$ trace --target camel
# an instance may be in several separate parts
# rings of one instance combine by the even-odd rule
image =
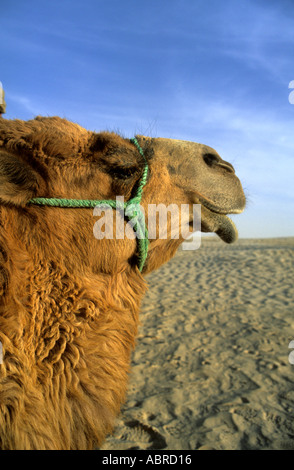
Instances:
[[[204,145],[185,141],[137,136],[138,148],[132,141],[114,133],[89,131],[76,124],[57,117],[39,117],[28,121],[0,119],[0,287],[1,293],[0,316],[0,339],[3,350],[3,360],[0,366],[0,448],[24,450],[62,450],[99,448],[115,425],[115,421],[126,395],[131,353],[134,347],[138,327],[140,304],[147,287],[146,275],[166,262],[175,254],[184,238],[160,237],[149,240],[148,254],[141,271],[138,267],[138,245],[136,237],[99,239],[93,235],[93,227],[97,219],[89,207],[54,207],[33,203],[39,197],[81,200],[113,200],[120,195],[128,202],[137,190],[144,169],[148,164],[148,175],[141,192],[141,206],[146,209],[149,204],[202,204],[201,231],[215,232],[226,242],[231,243],[237,238],[237,230],[226,214],[243,212],[246,198],[232,165],[221,159],[216,151]]]

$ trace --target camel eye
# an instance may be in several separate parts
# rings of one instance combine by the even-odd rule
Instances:
[[[114,178],[124,180],[128,179],[134,176],[137,172],[137,168],[135,167],[113,167],[109,170],[109,174]]]

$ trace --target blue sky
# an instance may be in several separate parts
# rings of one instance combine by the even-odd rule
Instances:
[[[294,0],[139,0],[2,0],[0,24],[0,77],[6,93],[7,111],[6,118],[30,119],[37,115],[58,115],[74,121],[91,130],[115,130],[130,138],[137,133],[147,135],[188,140],[204,143],[216,149],[224,159],[233,163],[248,195],[248,205],[244,214],[234,217],[241,237],[294,236],[294,104],[289,103],[289,84],[294,78]]]

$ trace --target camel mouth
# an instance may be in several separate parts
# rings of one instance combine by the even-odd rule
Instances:
[[[214,213],[222,215],[233,214],[239,214],[243,212],[245,204],[241,207],[233,207],[235,208],[230,207],[229,209],[225,207],[220,207],[222,206],[218,205],[211,200],[204,196],[199,193],[197,193],[197,197],[199,200],[202,206],[203,206],[210,211]]]
[[[217,228],[213,230],[224,242],[230,244],[235,242],[238,238],[238,231],[234,223],[230,218],[223,214],[217,214],[217,217],[214,217],[214,223],[217,223]]]
[[[201,232],[213,232],[217,234],[224,242],[230,244],[235,242],[238,238],[238,231],[233,221],[224,213],[214,211],[207,207],[202,204],[201,211]]]
[[[229,244],[235,242],[238,238],[238,231],[234,223],[226,214],[238,214],[242,213],[245,207],[245,197],[235,204],[234,207],[227,207],[219,205],[201,194],[197,192],[196,196],[201,205],[201,232],[215,232],[224,242]]]

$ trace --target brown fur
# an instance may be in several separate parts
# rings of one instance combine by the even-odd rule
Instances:
[[[96,134],[60,118],[37,118],[29,122],[0,120],[0,129],[0,340],[3,346],[3,362],[0,366],[0,448],[5,449],[90,449],[101,444],[114,425],[115,417],[125,399],[131,352],[134,346],[137,331],[140,303],[146,289],[146,282],[136,266],[136,240],[96,240],[93,235],[94,218],[92,209],[64,209],[26,205],[30,198],[38,196],[95,199],[114,199],[116,195],[123,195],[126,201],[130,197],[141,173],[143,162],[136,148],[127,140],[113,133]],[[141,137],[140,141],[151,164],[149,180],[144,191],[143,207],[150,203],[192,203],[190,182],[185,175],[168,171],[168,155],[164,153],[165,144],[159,146],[151,139]],[[145,274],[158,267],[173,256],[182,240],[151,240]],[[232,187],[237,184],[231,177]],[[233,192],[232,201],[237,199]]]

